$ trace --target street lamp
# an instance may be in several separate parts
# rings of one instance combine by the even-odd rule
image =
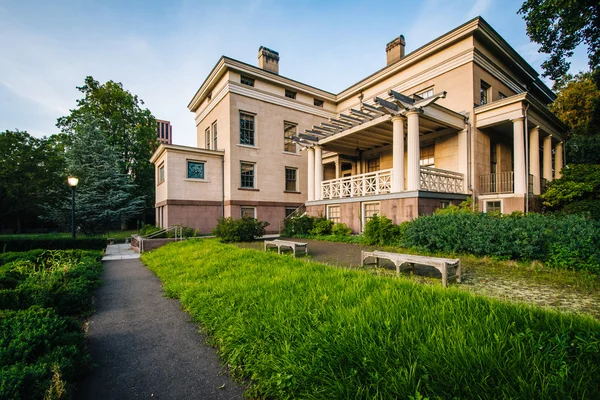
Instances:
[[[73,176],[69,176],[68,179],[68,183],[72,190],[72,238],[74,239],[76,238],[75,221],[75,189],[77,185],[79,180],[75,177]]]

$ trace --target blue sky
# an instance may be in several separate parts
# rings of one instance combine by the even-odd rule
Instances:
[[[196,138],[193,114],[185,107],[222,54],[256,65],[258,48],[262,45],[280,52],[280,74],[335,93],[385,66],[385,43],[401,34],[405,36],[409,52],[480,14],[538,71],[545,55],[537,53],[537,45],[528,41],[522,16],[516,14],[522,1],[465,0],[443,1],[438,0],[410,1],[239,1],[122,1],[109,0],[53,1],[3,0],[0,4],[0,47],[4,56],[0,66],[0,131],[11,129],[27,130],[37,137],[56,133],[56,119],[70,112],[80,95],[76,88],[88,74],[101,82],[111,80],[122,82],[125,88],[138,95],[157,118],[170,120],[173,125],[174,143],[195,146]],[[587,70],[585,50],[577,51],[570,71]]]

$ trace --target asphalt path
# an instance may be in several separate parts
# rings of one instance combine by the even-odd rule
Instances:
[[[89,321],[88,332],[89,347],[93,360],[97,365],[93,372],[81,383],[75,396],[76,399],[207,399],[243,399],[244,386],[234,383],[220,363],[215,349],[205,344],[205,337],[199,333],[197,326],[181,308],[179,300],[164,298],[160,281],[137,259],[104,261],[103,284],[96,292],[96,311]]]

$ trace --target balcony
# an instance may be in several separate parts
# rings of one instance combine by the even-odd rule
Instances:
[[[323,181],[321,185],[321,196],[322,200],[331,199],[360,197],[372,195],[386,194],[391,192],[392,173],[392,169],[388,169],[353,176]],[[463,174],[454,172],[426,167],[421,167],[420,174],[420,189],[426,191],[448,193],[463,193],[463,185],[464,179]]]
[[[514,171],[508,171],[499,173],[484,175],[480,175],[480,195],[493,194],[497,194],[514,193]],[[529,174],[529,193],[532,194],[534,189],[533,175]]]

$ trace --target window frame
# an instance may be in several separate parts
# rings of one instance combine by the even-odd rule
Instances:
[[[296,135],[297,134],[297,130],[298,124],[293,122],[287,121],[284,120],[284,147],[283,151],[286,153],[297,154],[298,152],[298,144],[291,140],[291,137]],[[293,127],[293,133],[289,136],[287,136],[288,131],[288,127]],[[291,151],[286,148],[286,146],[290,145],[290,144],[294,146],[294,151]]]
[[[479,105],[482,106],[490,103],[491,85],[486,82],[482,80],[480,80],[480,100]]]
[[[246,75],[240,75],[240,83],[247,86],[254,87],[255,87],[255,79]]]
[[[285,177],[285,181],[284,192],[287,192],[298,193],[298,168],[294,167],[290,167],[286,166],[284,172]],[[293,171],[294,175],[294,180],[293,178],[294,185],[294,190],[288,189],[288,171]]]
[[[212,148],[213,150],[217,150],[218,149],[217,144],[217,136],[218,138],[217,131],[217,122],[216,120],[211,124],[212,136]]]
[[[327,213],[327,219],[333,221],[335,225],[335,223],[341,223],[341,206],[342,205],[338,204],[327,205],[326,215]],[[336,216],[332,216],[331,213],[331,209],[335,209],[336,207],[338,215]]]
[[[449,207],[453,203],[449,200],[442,200],[441,199],[439,208],[441,209],[445,209]]]
[[[245,146],[256,147],[256,114],[240,110],[239,113],[239,145]],[[247,135],[250,130],[249,128],[243,126],[242,121],[244,116],[249,120],[250,117],[252,119],[251,140],[252,143],[244,143],[242,139],[243,137],[243,133]],[[242,132],[246,130],[248,132]]]
[[[255,189],[257,188],[256,175],[256,163],[254,162],[244,161],[240,161],[240,189]],[[243,172],[244,174],[243,167],[245,165],[253,166],[252,167],[252,186],[244,186],[244,181],[243,176],[244,178]]]
[[[419,154],[420,152],[419,163],[420,167],[430,167],[434,168],[435,164],[435,144],[431,144],[424,146],[420,147],[420,149]],[[424,149],[428,149],[431,148],[431,153],[425,155],[428,157],[424,157],[423,151]]]
[[[205,149],[211,149],[211,137],[210,126],[205,129]]]
[[[505,93],[500,92],[498,93],[499,95],[499,100],[503,100],[504,99],[508,97],[504,94]]]
[[[158,167],[157,182],[157,186],[161,184],[165,181],[165,166],[163,161]]]
[[[287,98],[294,99],[294,101],[297,97],[297,93],[298,92],[287,89],[285,89],[285,97]]]
[[[314,101],[313,104],[318,107],[322,107],[323,109],[324,105],[324,100],[319,99],[315,98],[314,97]]]
[[[192,160],[188,159],[187,161],[186,159],[186,179],[195,180],[202,180],[202,181],[206,180],[206,162],[204,161],[196,160]],[[189,167],[190,163],[199,164],[203,165],[202,166],[202,177],[200,178],[195,177],[191,177],[189,173]]]
[[[366,172],[369,173],[376,172],[381,170],[381,160],[379,156],[378,156],[366,160]]]
[[[256,206],[240,206],[240,218],[243,218],[244,216],[244,209],[253,211],[253,215],[252,218],[257,219],[257,211]]]
[[[434,95],[434,87],[432,86],[417,93],[415,94],[423,99],[425,99],[431,97]],[[422,95],[427,94],[430,92],[432,93],[428,96],[424,96]]]
[[[372,201],[370,202],[363,202],[361,205],[361,209],[362,231],[363,229],[363,232],[367,222],[375,215],[381,216],[381,202],[379,201]],[[366,212],[367,206],[371,205],[375,205],[373,204],[377,204],[377,212],[374,214],[368,217],[366,216]]]
[[[503,214],[503,201],[501,200],[485,200],[484,204],[484,208],[486,213],[491,212],[500,211],[501,214]],[[499,209],[494,209],[490,210],[489,207],[490,203],[499,203]]]

